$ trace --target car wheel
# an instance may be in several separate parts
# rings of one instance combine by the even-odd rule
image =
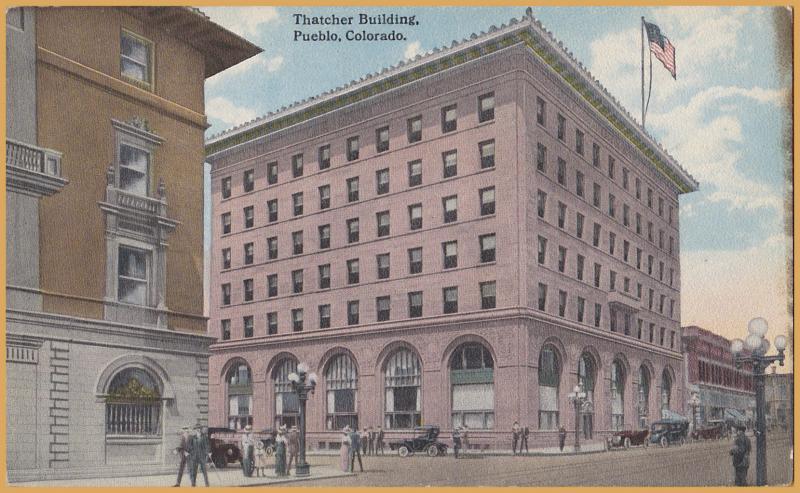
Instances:
[[[265,448],[265,452],[266,456],[272,456],[274,453],[274,447],[270,445]]]
[[[667,438],[668,437],[661,437],[660,441],[659,442],[662,448],[665,448],[669,446],[669,442]]]
[[[408,457],[410,452],[408,448],[404,445],[398,448],[398,453],[400,457]]]
[[[431,445],[427,448],[426,452],[429,457],[435,457],[439,455],[439,451],[437,447],[435,445]]]
[[[629,437],[626,437],[624,440],[624,447],[625,449],[629,449],[631,445],[631,442]]]
[[[217,469],[221,469],[226,467],[227,465],[227,460],[223,455],[212,456],[212,461],[214,465]]]

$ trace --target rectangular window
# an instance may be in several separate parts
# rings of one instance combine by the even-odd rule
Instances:
[[[653,205],[653,191],[652,189],[648,187],[647,190],[647,205],[652,211]]]
[[[496,281],[491,281],[489,282],[485,282],[479,283],[479,286],[481,298],[481,309],[492,309],[496,307]]]
[[[481,160],[481,168],[483,169],[490,168],[495,166],[495,140],[490,140],[479,143],[479,152]]]
[[[675,345],[676,335],[675,331],[671,331],[670,334],[670,347],[671,349],[675,349]]]
[[[565,229],[565,223],[567,211],[567,207],[563,202],[558,202],[558,228]]]
[[[649,326],[649,342],[652,343],[654,342],[655,325],[654,323],[650,323]]]
[[[378,279],[388,279],[390,276],[390,256],[389,252],[384,254],[380,254],[376,256],[377,271],[377,275]]]
[[[409,262],[409,274],[417,274],[422,272],[423,264],[422,251],[422,247],[418,248],[413,248],[408,250]]]
[[[359,322],[359,301],[356,300],[347,302],[348,318],[348,325],[357,325]]]
[[[252,206],[250,206],[243,209],[244,221],[244,228],[252,228],[254,224],[254,210]]]
[[[630,226],[630,209],[628,205],[629,204],[623,204],[623,224],[626,228]]]
[[[642,255],[643,253],[642,249],[638,248],[636,250],[636,268],[641,270]]]
[[[253,279],[245,279],[243,282],[243,300],[246,302],[253,301],[254,290],[254,286]]]
[[[325,264],[318,266],[319,289],[326,289],[330,288],[330,279],[331,273],[330,264]]]
[[[278,296],[278,274],[271,274],[267,276],[267,283],[268,297],[274,297]]]
[[[583,235],[584,227],[584,219],[585,219],[584,215],[580,213],[576,213],[576,233],[577,237],[582,239]]]
[[[609,254],[613,256],[615,252],[615,246],[616,234],[612,232],[609,232]]]
[[[659,281],[662,281],[663,283],[664,267],[664,263],[663,261],[659,261]]]
[[[417,116],[407,120],[407,135],[409,143],[413,143],[418,142],[422,140],[422,116]]]
[[[578,280],[582,281],[584,278],[584,271],[585,257],[581,255],[577,255],[576,274],[576,276]]]
[[[389,211],[383,211],[376,214],[377,232],[377,237],[384,237],[390,235],[390,216]]]
[[[669,271],[669,285],[672,286],[673,286],[674,276],[674,269],[670,268]]]
[[[601,264],[595,262],[594,267],[594,286],[598,288],[600,288],[601,282],[601,278],[602,268]]]
[[[331,308],[330,304],[318,305],[319,319],[319,327],[322,329],[330,327],[331,323]]]
[[[273,260],[278,258],[278,237],[271,237],[267,239],[268,251],[268,259]]]
[[[598,167],[599,166],[600,158],[600,148],[598,144],[597,143],[593,143],[592,148],[592,163],[594,167]]]
[[[226,177],[221,180],[221,195],[223,199],[231,198],[231,177]]]
[[[318,188],[319,194],[320,206],[320,210],[328,209],[330,206],[330,185],[325,185]]]
[[[293,293],[298,294],[303,292],[303,270],[302,269],[298,270],[294,270],[291,275],[292,279]]]
[[[547,285],[539,282],[538,287],[538,309],[541,311],[546,311],[547,289]]]
[[[267,181],[270,185],[278,183],[278,162],[272,162],[267,164]]]
[[[674,318],[674,314],[675,300],[671,298],[670,303],[669,316],[670,318]]]
[[[637,319],[637,339],[641,340],[642,339],[643,331],[643,320],[641,319]]]
[[[443,261],[444,269],[453,268],[457,267],[458,263],[457,248],[457,241],[451,241],[442,243]]]
[[[647,232],[648,240],[652,243],[654,242],[653,229],[653,223],[649,221],[648,220],[647,228]]]
[[[495,213],[495,187],[490,187],[479,190],[480,210],[481,216],[487,215],[491,215]]]
[[[582,131],[576,128],[575,139],[575,149],[578,154],[583,155],[584,153],[584,147],[583,143],[584,139],[584,135]]]
[[[636,178],[635,179],[635,195],[637,200],[641,200],[641,181],[638,177]]]
[[[121,37],[120,72],[123,77],[142,83],[147,86],[151,86],[153,67],[152,61],[153,55],[153,46],[151,42],[140,37],[122,30]]]
[[[601,188],[599,184],[597,183],[593,183],[593,206],[597,208],[600,208],[601,204]]]
[[[585,197],[584,186],[584,175],[581,171],[576,171],[576,193],[579,197],[583,198]]]
[[[303,231],[292,232],[293,246],[293,254],[298,255],[303,253]]]
[[[414,204],[408,207],[409,214],[410,228],[412,230],[422,229],[422,204]]]
[[[376,152],[379,153],[384,152],[389,150],[390,146],[390,140],[389,127],[385,126],[376,130]]]
[[[480,251],[480,261],[484,263],[487,262],[491,262],[495,261],[496,257],[496,234],[487,234],[479,237]]]
[[[249,338],[253,337],[254,333],[254,316],[245,316],[243,319],[243,325],[244,329],[243,330],[245,338]]]
[[[254,243],[250,242],[244,245],[244,264],[249,265],[253,263],[254,259]]]
[[[560,290],[559,291],[559,297],[558,314],[561,318],[565,316],[567,300],[567,295],[566,291]]]
[[[224,320],[221,320],[221,336],[222,340],[230,340],[231,336],[231,321],[228,319]]]
[[[442,128],[442,132],[445,133],[455,131],[457,128],[457,105],[451,105],[446,107],[441,110]]]
[[[443,178],[447,178],[452,177],[457,175],[457,150],[452,150],[442,153],[443,165]]]
[[[292,173],[294,178],[297,178],[303,176],[303,154],[298,154],[293,156],[292,156],[291,160],[292,164]]]
[[[639,235],[643,234],[642,233],[642,219],[641,214],[637,212],[635,216],[636,232]]]
[[[346,143],[347,153],[347,161],[353,161],[359,158],[359,136],[355,136],[347,139]]]
[[[566,132],[566,120],[564,116],[558,113],[557,118],[557,136],[558,140],[564,141]]]
[[[417,318],[423,316],[423,293],[420,291],[408,293],[409,314],[409,318]]]
[[[359,177],[354,177],[346,180],[347,191],[348,195],[348,202],[353,202],[359,200]]]
[[[386,321],[390,321],[390,312],[391,302],[389,296],[385,296],[381,297],[376,297],[376,320],[379,322]]]
[[[658,243],[659,249],[663,250],[664,248],[664,232],[663,230],[659,230],[659,234],[658,236],[659,238]]]
[[[278,219],[278,199],[272,199],[267,202],[268,222],[276,222]]]
[[[672,225],[673,219],[673,207],[671,204],[668,208],[668,222],[671,226]]]
[[[594,247],[599,247],[600,245],[601,225],[597,223],[593,223],[593,238],[592,243]]]
[[[558,248],[558,272],[565,273],[566,263],[567,251],[566,247],[560,246]]]
[[[623,259],[626,263],[629,260],[630,244],[628,240],[623,240]]]
[[[664,200],[662,197],[658,197],[658,213],[659,217],[663,217],[664,209]]]
[[[318,162],[320,171],[326,169],[330,168],[330,145],[325,145],[318,148]]]
[[[536,103],[536,115],[537,123],[541,125],[546,125],[546,105],[545,101],[541,98],[537,96]]]
[[[443,209],[443,222],[448,223],[457,221],[457,196],[450,196],[442,199]]]
[[[558,157],[557,164],[557,180],[558,184],[565,187],[567,186],[566,181],[566,163],[564,159]]]
[[[303,192],[299,192],[292,195],[293,208],[293,212],[294,216],[298,216],[303,214]]]
[[[608,214],[613,218],[615,218],[615,197],[613,194],[609,194],[608,199]]]
[[[231,248],[227,248],[222,250],[222,269],[227,269],[231,268]]]
[[[292,309],[291,312],[293,327],[293,331],[303,331],[303,309]]]
[[[608,156],[608,176],[612,181],[615,177],[615,161],[614,157],[610,156]]]
[[[348,243],[355,243],[359,241],[359,221],[358,217],[353,219],[350,219],[346,221],[347,230],[348,234]]]
[[[638,282],[637,283],[637,299],[641,300],[642,298],[642,284]]]
[[[267,323],[268,335],[273,335],[278,333],[278,321],[277,312],[268,312],[267,315]]]
[[[547,194],[539,189],[537,192],[537,213],[538,217],[543,218],[545,217],[546,210],[546,206]]]
[[[600,327],[602,318],[602,305],[597,303],[595,303],[595,309],[594,326],[596,327]]]
[[[376,171],[376,195],[382,195],[388,193],[390,188],[390,179],[389,168]]]
[[[622,168],[623,188],[628,191],[629,185],[629,169],[625,167]]]
[[[222,284],[221,288],[222,306],[226,306],[231,304],[231,285],[228,283]]]
[[[479,123],[481,123],[495,119],[494,118],[494,110],[495,106],[494,93],[492,92],[478,97],[479,117]]]
[[[609,291],[615,291],[616,289],[616,280],[617,274],[616,272],[612,270],[609,274]]]
[[[537,151],[536,166],[538,171],[545,173],[547,172],[547,167],[546,163],[547,159],[547,147],[540,143],[537,143]]]
[[[649,288],[648,293],[648,310],[652,311],[653,309],[654,294],[654,290]]]
[[[662,346],[664,346],[665,340],[665,333],[666,329],[664,327],[660,327],[660,331],[659,344]]]
[[[577,302],[576,306],[577,310],[577,321],[582,323],[584,321],[585,305],[585,299],[580,297],[577,297]]]
[[[322,225],[318,227],[319,240],[319,249],[325,249],[330,248],[330,239],[331,229],[329,224],[325,224],[327,225]]]
[[[546,257],[547,245],[548,240],[542,236],[538,236],[538,243],[537,260],[540,265],[545,265],[546,261]]]
[[[417,186],[422,184],[422,160],[416,160],[408,163],[409,187]]]
[[[653,272],[654,257],[652,255],[648,255],[648,259],[647,268],[648,275],[652,276]]]
[[[458,287],[447,287],[443,289],[443,313],[447,314],[456,313],[458,312]]]
[[[360,282],[360,272],[359,259],[351,259],[346,262],[347,269],[348,275],[348,284],[356,284]]]
[[[669,247],[668,251],[669,255],[673,255],[674,251],[674,237],[670,236],[669,239]]]
[[[664,311],[665,301],[665,295],[661,294],[659,298],[659,313],[663,315]]]

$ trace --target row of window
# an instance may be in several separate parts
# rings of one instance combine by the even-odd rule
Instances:
[[[442,288],[442,314],[451,314],[458,313],[459,309],[458,300],[458,286]],[[481,309],[491,309],[496,307],[496,281],[490,281],[478,283],[481,300]],[[375,322],[383,322],[392,320],[391,309],[391,296],[386,296],[375,297]],[[407,293],[408,301],[408,318],[418,318],[423,316],[423,291],[415,291]],[[351,300],[346,303],[347,315],[347,325],[357,325],[361,323],[360,316],[360,300]],[[319,329],[331,328],[331,304],[322,304],[318,305]],[[292,330],[296,332],[304,330],[304,308],[291,309]],[[267,335],[273,335],[278,333],[278,312],[268,312],[267,317]],[[254,316],[244,316],[243,321],[243,337],[248,338],[254,336]],[[229,340],[231,336],[231,319],[223,319],[221,323],[221,334],[222,340]]]
[[[478,120],[480,124],[494,119],[494,92],[478,96]],[[441,123],[442,133],[454,132],[457,128],[457,105],[453,104],[441,109]],[[422,116],[418,115],[407,120],[407,138],[409,145],[421,141],[423,127]],[[376,153],[380,154],[390,149],[390,126],[379,127],[375,132]],[[347,162],[359,159],[360,153],[359,136],[353,136],[346,139],[346,158]],[[318,148],[317,154],[319,171],[330,168],[331,163],[330,145],[325,145]],[[298,178],[304,175],[304,153],[297,153],[291,159],[292,178]],[[249,193],[255,189],[255,173],[253,168],[243,171],[243,193]],[[448,164],[448,160],[455,160],[455,151],[449,151],[443,154],[444,168],[444,178],[455,175],[455,163]],[[278,162],[274,161],[267,164],[267,183],[270,185],[278,183]],[[223,199],[231,198],[232,190],[231,177],[226,177],[221,180],[222,185],[221,194]],[[487,167],[484,162],[484,151],[481,149],[482,167]],[[420,163],[420,184],[421,182],[421,160]]]
[[[479,263],[495,262],[496,257],[496,235],[492,233],[478,236],[480,250]],[[458,241],[442,242],[443,269],[458,268]],[[408,249],[408,274],[417,274],[422,273],[423,264],[422,247]],[[347,280],[348,285],[358,284],[361,280],[360,258],[346,260]],[[390,253],[376,255],[377,279],[390,279]],[[331,264],[318,265],[318,289],[328,289],[331,285]],[[304,269],[298,269],[291,272],[292,286],[292,294],[304,293]],[[268,274],[267,279],[267,298],[278,297],[278,274]],[[243,280],[243,302],[249,302],[254,300],[254,279]],[[224,283],[222,287],[222,306],[231,305],[231,283]]]
[[[644,200],[648,208],[654,211],[654,190],[648,186],[646,190],[646,199],[642,199],[642,183],[640,177],[634,177],[634,190],[635,198],[640,201]],[[547,149],[543,144],[537,144],[537,169],[546,173],[547,159],[546,160]],[[537,97],[537,123],[546,127],[547,112],[546,103],[542,98]],[[557,139],[566,143],[566,132],[567,121],[563,114],[557,113]],[[575,152],[581,156],[585,156],[584,143],[584,133],[576,126],[575,131]],[[616,159],[609,154],[607,162],[607,176],[611,181],[616,181]],[[601,151],[599,144],[592,143],[592,165],[599,169],[601,165],[600,155]],[[631,171],[623,165],[621,175],[623,190],[630,191]],[[566,164],[563,159],[558,158],[558,171],[559,183],[566,186]],[[665,212],[665,198],[658,196],[657,201],[657,213],[659,217],[664,218]],[[673,205],[669,205],[667,209],[667,222],[672,226],[674,211]]]
[[[647,274],[653,278],[657,277],[660,282],[665,282],[665,262],[660,260],[658,264],[658,275],[655,274],[655,257],[648,253],[646,266]],[[537,214],[539,218],[545,219],[548,193],[538,189],[537,196]],[[602,225],[594,221],[592,226],[591,245],[596,248],[601,248],[602,238]],[[582,213],[576,211],[575,220],[575,235],[580,239],[584,238],[586,218]],[[559,200],[558,204],[557,225],[559,229],[566,230],[567,206]],[[609,230],[607,245],[609,255],[616,258],[617,254],[617,234]],[[631,242],[625,238],[622,242],[622,260],[626,263],[631,263]],[[539,236],[539,253],[540,263],[543,263],[546,250],[547,239]],[[642,270],[644,252],[641,248],[635,247],[636,258],[635,263],[637,269]],[[670,267],[668,271],[668,283],[671,288],[674,284],[674,268]],[[674,243],[670,237],[670,246]]]
[[[743,371],[730,368],[726,368],[720,365],[700,360],[698,363],[698,376],[699,382],[741,389],[747,391],[753,391],[753,380]]]

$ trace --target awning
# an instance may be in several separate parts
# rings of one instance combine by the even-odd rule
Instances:
[[[669,409],[662,409],[661,413],[662,415],[662,419],[689,422],[689,419],[683,416],[676,412]]]
[[[727,420],[729,418],[737,422],[742,423],[747,423],[747,417],[739,411],[735,409],[725,409],[724,415]]]

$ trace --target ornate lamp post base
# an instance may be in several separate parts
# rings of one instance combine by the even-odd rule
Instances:
[[[310,466],[307,462],[303,464],[298,464],[295,469],[295,476],[298,477],[306,477],[310,476]]]

